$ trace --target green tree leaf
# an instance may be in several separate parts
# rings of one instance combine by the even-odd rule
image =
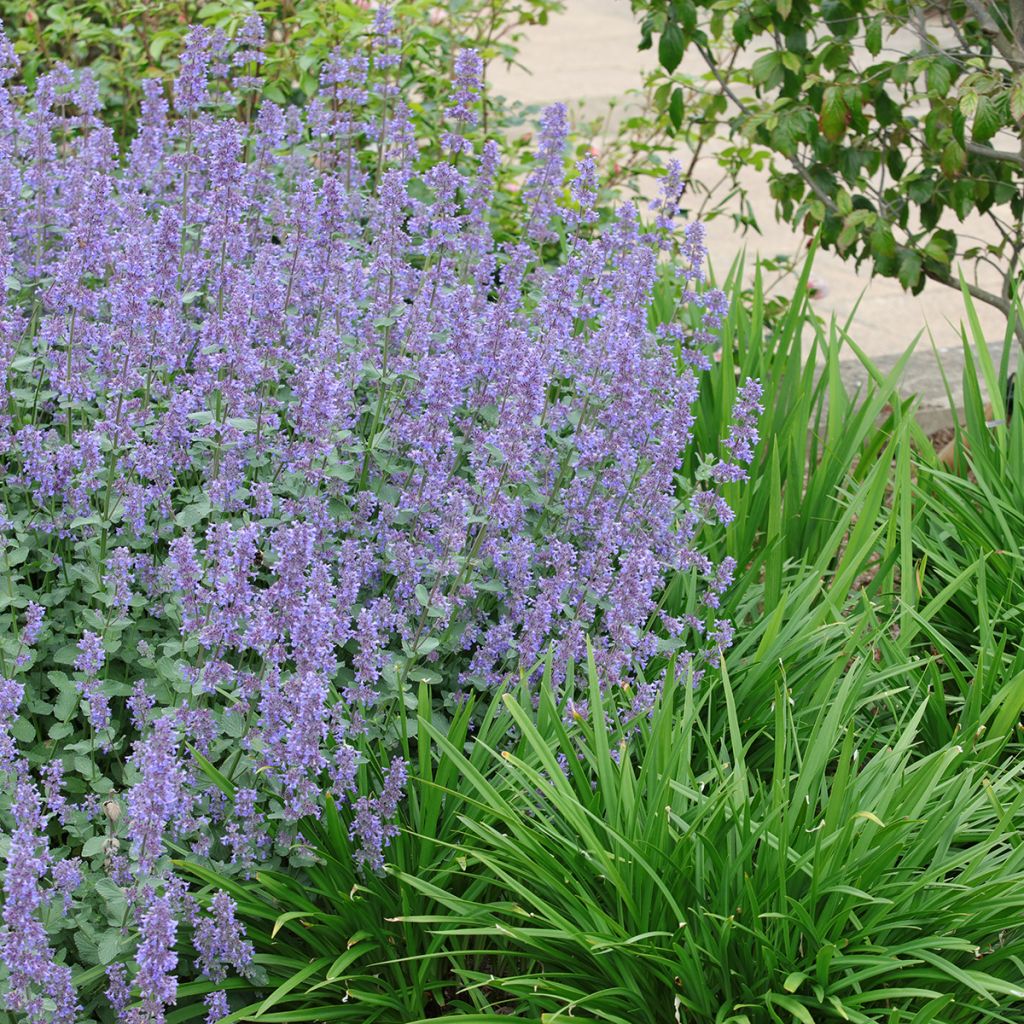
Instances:
[[[1019,76],[1010,90],[1009,99],[1009,108],[1011,116],[1015,121],[1024,120],[1024,77]]]
[[[948,178],[953,178],[962,173],[966,164],[967,155],[965,149],[953,138],[945,147],[941,156],[940,165],[944,174]]]
[[[846,131],[849,115],[846,103],[840,87],[832,86],[825,90],[823,98],[820,116],[820,125],[823,133],[830,142],[838,142]]]
[[[660,37],[658,50],[659,62],[663,68],[670,73],[674,72],[681,62],[684,50],[684,39],[679,25],[674,21],[670,21],[666,26]]]
[[[904,289],[911,290],[919,284],[921,276],[921,257],[910,249],[904,249],[900,255],[898,278]]]
[[[879,14],[868,23],[865,34],[865,47],[872,56],[877,56],[882,47],[882,19]]]
[[[973,117],[977,110],[979,99],[977,92],[970,88],[964,92],[959,101],[959,108],[965,117],[969,118]]]
[[[929,93],[937,97],[945,97],[948,93],[952,84],[952,75],[945,62],[940,59],[935,59],[929,63],[926,73],[926,85]]]
[[[772,88],[781,83],[783,74],[782,55],[774,51],[763,55],[754,62],[751,69],[751,76],[754,86]]]
[[[878,220],[872,229],[870,243],[872,254],[881,259],[890,259],[896,255],[896,245],[891,227],[882,220]]]
[[[1002,126],[1003,120],[996,103],[990,96],[980,96],[973,123],[972,138],[977,142],[987,141],[993,137]]]
[[[677,131],[681,128],[684,114],[683,92],[681,88],[677,87],[672,93],[668,109],[669,116],[672,124]]]

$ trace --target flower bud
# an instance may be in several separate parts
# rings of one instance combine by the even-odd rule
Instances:
[[[122,813],[121,805],[114,795],[112,795],[104,801],[102,806],[103,812],[112,825],[116,825],[120,818]]]

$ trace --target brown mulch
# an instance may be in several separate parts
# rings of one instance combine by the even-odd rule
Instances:
[[[955,430],[951,427],[947,427],[934,432],[928,435],[928,440],[937,452],[942,450],[955,436]]]

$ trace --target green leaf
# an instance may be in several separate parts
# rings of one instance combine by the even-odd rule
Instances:
[[[12,735],[22,743],[30,743],[35,741],[36,737],[36,731],[35,727],[31,721],[24,717],[19,717],[14,723],[10,730]]]
[[[865,47],[872,56],[877,56],[882,48],[882,19],[881,15],[877,15],[869,23],[866,29],[865,36]]]
[[[1009,96],[1009,109],[1011,117],[1017,121],[1024,120],[1024,76],[1019,76],[1011,88]]]
[[[679,25],[674,21],[670,21],[666,26],[659,39],[659,45],[658,49],[659,61],[663,68],[670,73],[674,72],[681,62],[684,50],[684,39]]]
[[[856,224],[845,223],[836,241],[837,248],[842,252],[848,249],[857,239],[859,232]]]
[[[883,259],[890,259],[895,256],[896,250],[895,241],[891,227],[883,221],[879,219],[871,230],[870,246],[873,255]]]
[[[103,852],[106,837],[102,836],[93,836],[84,843],[80,854],[85,858],[90,858],[97,856]]]
[[[673,90],[668,109],[669,118],[674,127],[677,131],[681,128],[684,114],[683,91],[678,87]]]
[[[755,60],[751,68],[751,76],[754,86],[771,88],[781,83],[782,79],[782,58],[780,53],[774,51],[761,56]]]
[[[76,712],[79,705],[79,696],[73,685],[62,687],[54,704],[54,714],[60,722],[68,722]]]
[[[923,251],[928,258],[947,266],[950,264],[953,252],[955,248],[955,242],[951,245],[948,233],[937,232],[924,246]]]
[[[184,528],[193,527],[210,515],[211,511],[211,505],[207,498],[181,509],[175,516],[175,522],[180,526]]]
[[[770,1003],[788,1011],[794,1018],[804,1024],[815,1024],[815,1019],[801,1002],[794,998],[770,992],[767,999]]]
[[[974,118],[972,133],[973,140],[977,142],[985,142],[992,138],[1002,126],[1003,120],[996,103],[988,96],[980,96]]]
[[[807,974],[803,972],[792,972],[783,983],[783,987],[787,993],[795,993],[807,978]]]
[[[98,956],[100,963],[104,965],[112,963],[118,956],[120,952],[122,944],[122,938],[119,931],[107,931],[100,937],[98,945]]]
[[[952,75],[946,63],[941,59],[934,59],[929,63],[926,73],[926,85],[929,92],[934,96],[940,98],[945,98],[952,84]]]
[[[820,116],[820,125],[823,133],[829,141],[836,142],[840,140],[846,131],[849,114],[842,90],[836,86],[831,86],[824,91]]]
[[[954,139],[950,139],[943,151],[940,161],[941,168],[946,178],[953,178],[959,176],[966,166],[967,156],[966,150]]]
[[[900,255],[900,262],[898,274],[898,278],[901,284],[905,289],[910,290],[918,285],[921,275],[921,257],[911,250],[905,249]]]

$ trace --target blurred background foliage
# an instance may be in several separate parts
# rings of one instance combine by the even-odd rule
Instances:
[[[268,28],[267,58],[263,68],[268,99],[303,103],[315,94],[321,65],[336,46],[353,47],[372,24],[374,6],[363,0],[141,0],[9,0],[0,6],[5,28],[22,60],[26,85],[31,89],[35,76],[58,59],[74,67],[88,67],[99,82],[106,113],[122,138],[131,135],[139,109],[142,78],[157,77],[169,82],[177,72],[177,61],[190,26],[200,24],[234,35],[248,17],[258,14]],[[404,43],[404,72],[426,104],[447,88],[456,49],[465,46],[477,47],[486,61],[516,61],[518,35],[526,25],[542,24],[563,6],[562,0],[454,0],[442,6],[425,0],[410,0],[396,6],[395,12]]]

